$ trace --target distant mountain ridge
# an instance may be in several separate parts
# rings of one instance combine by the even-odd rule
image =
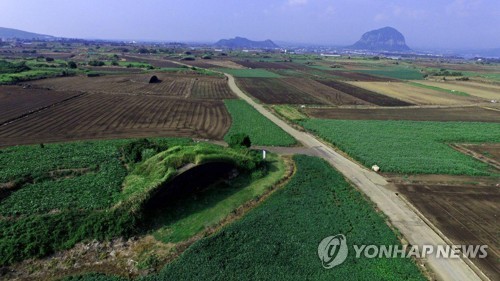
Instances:
[[[14,38],[26,40],[35,39],[41,39],[45,40],[56,39],[56,37],[48,35],[41,34],[29,32],[21,30],[15,29],[10,28],[0,27],[0,38],[7,39],[12,39]]]
[[[279,46],[274,43],[274,42],[270,40],[260,41],[253,41],[246,38],[240,37],[234,37],[236,38],[228,39],[222,39],[215,43],[214,46],[218,47],[235,48],[233,49],[243,48],[266,49],[272,49],[279,48]]]
[[[406,44],[404,35],[394,28],[390,27],[386,27],[379,29],[370,31],[363,34],[360,40],[350,47],[352,49],[375,51],[400,52],[406,52],[411,50]]]

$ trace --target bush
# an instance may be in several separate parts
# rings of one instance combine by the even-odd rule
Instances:
[[[88,65],[93,66],[103,66],[106,64],[102,61],[94,60],[92,60],[88,62]]]
[[[77,66],[76,62],[73,61],[69,61],[68,63],[68,67],[74,69],[78,68],[77,67]]]
[[[131,142],[125,145],[122,150],[125,160],[130,163],[136,163],[140,162],[144,159],[146,159],[163,150],[169,149],[167,145],[160,145],[153,143],[147,139],[143,138],[145,139],[140,139],[136,141]]]
[[[46,62],[53,62],[54,60],[54,58],[48,57],[45,58]]]
[[[234,148],[238,148],[243,147],[250,148],[251,146],[251,142],[250,138],[247,134],[243,133],[237,133],[235,134],[234,134],[229,137],[229,141],[228,143],[230,147]]]

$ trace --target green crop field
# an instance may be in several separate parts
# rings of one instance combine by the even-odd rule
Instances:
[[[479,143],[483,142],[496,143],[500,142],[500,125],[492,123],[448,122],[385,121],[369,120],[365,121],[310,119],[298,122],[307,129],[312,131],[339,148],[369,168],[375,164],[381,167],[382,172],[389,172],[415,174],[445,174],[468,175],[490,175],[489,166],[483,163],[452,149],[446,143]]]
[[[138,226],[143,214],[143,205],[156,190],[176,175],[176,171],[189,163],[198,164],[216,160],[233,163],[239,171],[252,171],[258,168],[261,156],[244,150],[237,150],[209,144],[195,144],[187,139],[155,139],[151,141],[143,140],[125,140],[99,141],[12,147],[0,149],[0,266],[31,257],[42,257],[55,251],[70,248],[76,243],[85,239],[93,239],[104,240],[119,236],[127,236],[142,231]],[[123,162],[127,163],[127,169]]]
[[[232,124],[225,136],[225,140],[229,141],[230,136],[234,134],[241,133],[248,134],[253,144],[258,145],[281,146],[290,146],[296,144],[296,140],[272,122],[263,116],[245,101],[241,100],[225,100],[224,102],[232,118]]]
[[[356,70],[356,72],[358,72],[372,75],[398,79],[405,80],[419,80],[423,79],[423,75],[420,71],[416,69],[406,68],[392,68],[387,69],[365,70]]]
[[[219,69],[215,69],[218,71],[230,74],[236,77],[243,78],[278,78],[282,77],[280,75],[264,69],[237,69],[221,68]]]
[[[332,169],[328,163],[320,159],[306,156],[296,156],[297,172],[287,185],[273,194],[261,205],[251,211],[240,220],[224,228],[216,234],[198,241],[189,248],[176,260],[169,264],[157,274],[153,274],[139,279],[144,281],[151,280],[426,280],[412,259],[395,258],[395,259],[378,258],[372,259],[355,257],[353,245],[371,244],[380,245],[400,245],[397,235],[387,226],[384,219],[358,191],[348,184],[340,173]],[[317,254],[319,242],[325,237],[342,233],[346,235],[349,254],[345,262],[331,270],[324,270]],[[96,274],[68,280],[95,280]],[[100,280],[116,280],[109,277],[99,276]]]

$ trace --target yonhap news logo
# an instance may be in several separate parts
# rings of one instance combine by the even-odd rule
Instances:
[[[463,258],[475,259],[476,258],[486,258],[488,255],[487,251],[488,245],[396,245],[354,245],[351,246],[354,250],[354,255],[355,259],[364,258],[425,258],[431,256],[438,258],[452,259]],[[318,246],[318,255],[325,269],[331,269],[344,263],[349,253],[349,248],[347,244],[347,238],[342,234],[338,234],[333,236],[328,236],[321,241]]]
[[[331,236],[327,237],[321,241],[318,247],[318,255],[322,262],[323,268],[330,269],[334,267],[343,263],[347,257],[348,253],[348,250],[346,238],[343,234],[337,234],[339,235]]]

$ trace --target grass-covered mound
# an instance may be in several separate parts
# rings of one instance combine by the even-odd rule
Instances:
[[[238,221],[224,228],[212,236],[203,239],[194,244],[179,257],[158,273],[137,279],[142,281],[151,280],[426,280],[412,259],[390,258],[356,258],[353,245],[400,245],[398,238],[385,222],[384,217],[375,211],[372,205],[337,172],[326,162],[320,159],[306,156],[295,156],[297,171],[288,184],[274,193],[269,198]],[[346,236],[349,253],[344,263],[330,270],[324,269],[318,255],[318,244],[326,237],[342,233]],[[101,275],[87,275],[66,280],[118,280],[113,277],[107,278]]]
[[[207,144],[194,144],[187,140],[171,139],[157,139],[153,141],[116,140],[13,147],[0,150],[0,266],[31,257],[41,257],[58,250],[70,248],[77,242],[87,239],[103,240],[119,236],[127,236],[137,233],[142,219],[143,204],[157,188],[174,177],[178,169],[190,163],[195,165],[211,161],[223,161],[233,163],[238,170],[254,170],[260,162],[259,157],[247,150],[235,150]]]

